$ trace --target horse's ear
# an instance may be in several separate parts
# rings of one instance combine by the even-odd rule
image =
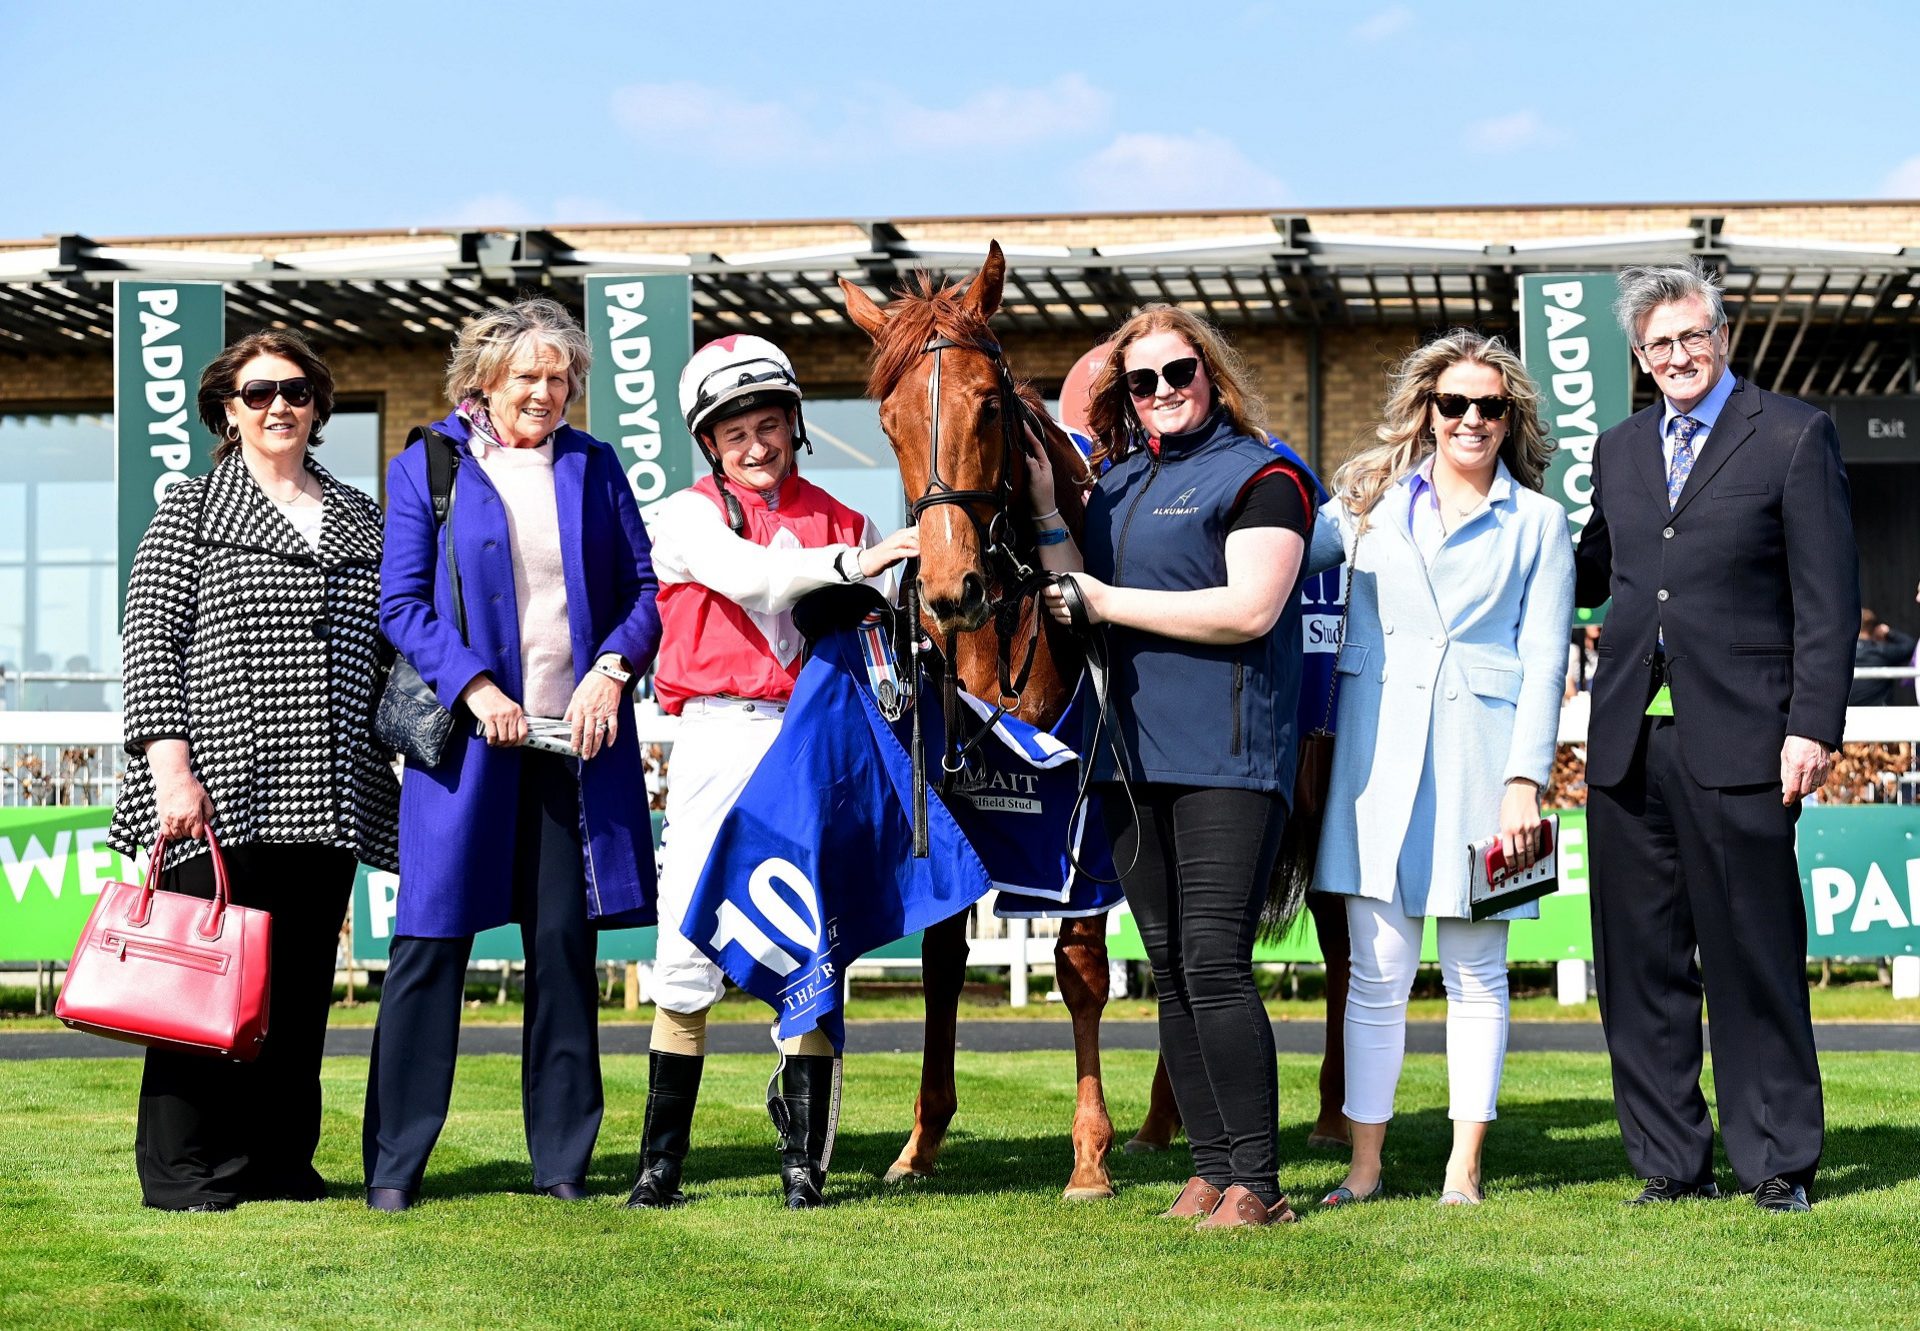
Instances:
[[[879,306],[861,288],[842,277],[838,283],[843,293],[847,312],[853,322],[875,340],[880,339],[886,324],[885,315]]]
[[[976,311],[983,322],[989,319],[1000,309],[1005,279],[1005,257],[997,240],[991,240],[985,261],[969,286],[966,297],[967,303]]]

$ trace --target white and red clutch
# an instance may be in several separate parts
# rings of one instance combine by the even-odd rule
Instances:
[[[1482,920],[1558,890],[1559,815],[1550,813],[1542,822],[1543,845],[1540,856],[1529,868],[1515,869],[1507,864],[1498,835],[1471,844],[1469,848],[1469,902],[1472,919]]]

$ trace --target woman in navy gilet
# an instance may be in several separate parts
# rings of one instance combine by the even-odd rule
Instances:
[[[1068,539],[1056,513],[1049,472],[1041,465],[1026,469],[1046,567],[1071,574],[1091,620],[1107,625],[1113,743],[1090,755],[1129,904],[1143,937],[1158,988],[1161,1048],[1193,1152],[1194,1174],[1166,1215],[1218,1229],[1295,1219],[1277,1184],[1277,1079],[1271,1029],[1252,975],[1252,949],[1293,786],[1302,646],[1296,591],[1312,516],[1307,480],[1270,450],[1260,425],[1263,408],[1240,358],[1204,321],[1175,308],[1154,304],[1124,323],[1090,389],[1094,472],[1083,550]],[[1047,604],[1057,619],[1069,618],[1060,590],[1049,589]]]

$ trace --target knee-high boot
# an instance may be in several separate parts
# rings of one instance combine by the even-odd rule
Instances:
[[[824,1204],[823,1192],[837,1120],[839,1093],[839,1060],[833,1056],[786,1054],[780,1072],[781,1094],[769,1098],[769,1112],[781,1136],[781,1176],[787,1209],[810,1209]]]
[[[680,1186],[704,1064],[704,1056],[654,1052],[649,1055],[649,1086],[637,1177],[625,1206],[632,1208],[649,1209],[679,1206],[686,1200]]]

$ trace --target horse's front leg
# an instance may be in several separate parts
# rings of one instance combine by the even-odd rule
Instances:
[[[1057,983],[1072,1019],[1077,1077],[1075,1114],[1072,1129],[1074,1167],[1063,1197],[1067,1200],[1107,1199],[1114,1196],[1107,1160],[1114,1136],[1104,1097],[1100,1053],[1100,1018],[1109,996],[1109,975],[1104,914],[1099,916],[1063,920],[1055,949]]]
[[[921,1085],[914,1108],[914,1125],[909,1139],[885,1177],[888,1182],[932,1175],[946,1134],[957,1107],[954,1071],[957,1036],[957,1009],[963,986],[968,949],[966,927],[970,911],[964,911],[923,931],[922,953],[925,1020]]]

